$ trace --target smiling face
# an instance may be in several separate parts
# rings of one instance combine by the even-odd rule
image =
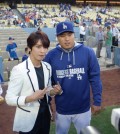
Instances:
[[[73,48],[74,46],[74,33],[70,32],[67,32],[63,33],[57,36],[57,38],[59,42],[59,44],[60,44],[62,48],[67,49],[67,50]]]
[[[38,40],[38,41],[32,48],[30,52],[30,56],[31,60],[38,62],[42,61],[44,58],[48,50],[48,48],[43,47],[43,45],[41,41],[42,40]]]

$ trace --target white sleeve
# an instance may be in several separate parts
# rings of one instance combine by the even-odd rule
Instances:
[[[12,71],[11,73],[10,80],[9,85],[8,83],[8,88],[5,98],[6,102],[8,105],[17,106],[17,105],[24,106],[25,104],[25,100],[26,96],[20,96],[20,95],[22,88],[23,82],[23,78],[22,74],[18,68],[16,67],[18,66],[15,66]]]

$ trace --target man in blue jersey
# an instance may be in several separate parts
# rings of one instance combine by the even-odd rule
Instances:
[[[8,52],[10,62],[12,60],[19,60],[17,54],[16,50],[17,46],[15,42],[13,42],[14,38],[10,37],[9,38],[9,43],[6,48],[7,53]]]
[[[91,115],[91,108],[92,110],[93,115],[94,114],[98,113],[101,109],[101,101],[102,87],[102,83],[100,77],[100,68],[96,57],[94,51],[90,48],[83,45],[75,42],[74,31],[72,23],[68,22],[61,22],[57,25],[56,29],[56,33],[58,41],[59,42],[53,50],[49,51],[49,52],[46,56],[45,61],[46,61],[51,64],[52,68],[52,74],[53,84],[59,83],[61,85],[63,92],[61,95],[56,95],[55,97],[56,111],[56,134],[67,134],[69,130],[72,121],[76,129],[77,133],[78,134],[80,134],[81,129],[82,129],[87,126],[90,125]],[[90,98],[90,85],[92,90],[93,96],[93,101],[91,105]]]

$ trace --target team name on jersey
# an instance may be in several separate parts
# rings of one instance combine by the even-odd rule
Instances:
[[[78,80],[82,80],[82,78],[81,74],[85,74],[85,72],[84,68],[70,68],[72,69],[60,70],[56,70],[57,78],[61,78],[68,77],[70,79],[76,75],[76,77]]]

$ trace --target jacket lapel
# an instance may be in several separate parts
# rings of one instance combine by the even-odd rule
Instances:
[[[41,64],[42,62],[44,76],[44,81],[45,87],[49,86],[50,76],[50,70],[47,65],[48,64],[44,64],[46,63],[42,61]]]
[[[37,90],[39,90],[38,81],[36,73],[33,65],[29,57],[27,61],[26,59],[26,69],[28,70],[27,73],[28,76],[32,86],[34,92]]]

